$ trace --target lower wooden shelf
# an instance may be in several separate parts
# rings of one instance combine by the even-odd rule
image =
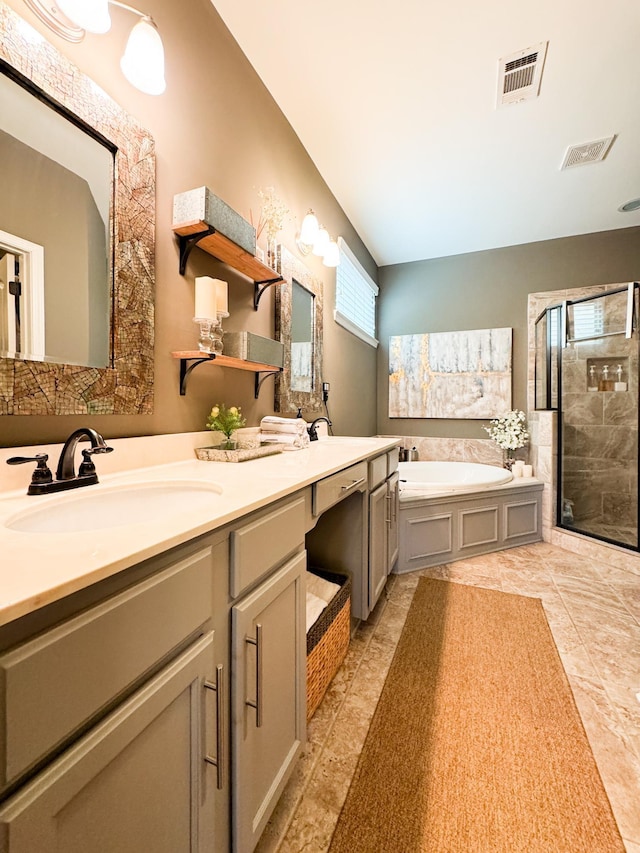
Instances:
[[[190,351],[175,351],[171,353],[172,357],[180,360],[180,395],[184,396],[186,392],[186,382],[187,378],[194,368],[203,363],[212,363],[217,366],[255,372],[255,396],[257,400],[262,381],[268,376],[281,372],[281,368],[276,366],[213,353],[206,353],[198,350]]]

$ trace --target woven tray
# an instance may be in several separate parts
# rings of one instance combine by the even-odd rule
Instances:
[[[351,603],[351,579],[347,576],[311,567],[310,571],[331,582],[340,584],[340,588],[307,633],[307,721],[309,721],[320,703],[330,683],[345,657],[350,641]]]

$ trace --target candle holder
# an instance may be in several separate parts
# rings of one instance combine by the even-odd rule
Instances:
[[[213,323],[211,331],[211,336],[213,352],[219,355],[223,354],[223,334],[222,319],[228,317],[230,314],[223,312],[218,312],[215,320]]]
[[[210,318],[202,318],[194,317],[193,320],[199,327],[198,348],[200,352],[208,353],[215,352],[214,348],[213,331],[215,321]]]

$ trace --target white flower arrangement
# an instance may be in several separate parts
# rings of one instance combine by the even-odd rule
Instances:
[[[266,228],[267,238],[272,243],[284,226],[285,220],[290,217],[290,212],[285,204],[276,193],[273,186],[259,189],[257,194],[261,201],[261,209],[258,221],[255,225],[256,229],[256,236],[258,240],[262,232]],[[253,225],[253,215],[250,210],[250,218]]]
[[[491,420],[489,426],[482,427],[498,445],[501,448],[505,450],[515,450],[526,445],[529,439],[529,434],[526,427],[526,416],[524,412],[520,410],[513,410],[501,417]]]

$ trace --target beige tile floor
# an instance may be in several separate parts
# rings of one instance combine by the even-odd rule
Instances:
[[[344,663],[308,727],[308,744],[257,848],[258,853],[322,853],[328,846],[415,590],[421,574],[541,598],[628,853],[640,853],[640,697],[640,621],[640,574],[611,567],[605,562],[580,556],[543,542],[414,573],[390,576],[385,594],[368,621],[359,625]]]

